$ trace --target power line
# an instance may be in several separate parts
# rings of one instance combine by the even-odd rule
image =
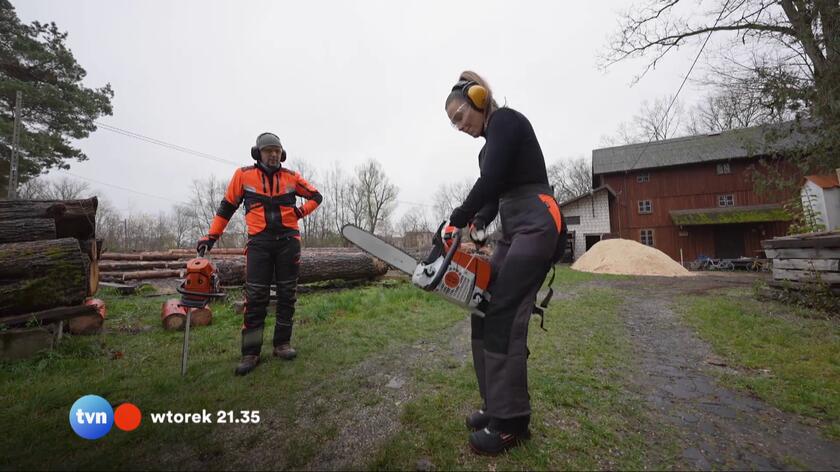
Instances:
[[[721,20],[731,0],[727,0],[714,24],[711,28],[708,35],[697,54],[691,66],[685,76],[682,82],[660,121],[658,127],[661,128],[671,110],[694,68],[720,20]],[[655,134],[652,134],[647,142],[642,148],[633,164],[625,173],[633,170],[640,160],[642,156],[655,137]]]
[[[136,194],[159,199],[172,203],[188,205],[188,203],[166,197],[159,196],[120,186],[77,175],[63,169],[58,169],[58,170],[71,176],[98,184],[114,188]]]
[[[139,140],[198,157],[214,161],[233,165],[238,167],[242,164],[214,155],[164,141],[110,125],[98,122],[93,122],[100,128],[128,137]]]

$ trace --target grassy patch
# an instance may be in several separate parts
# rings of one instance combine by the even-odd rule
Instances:
[[[160,307],[167,297],[121,296],[104,289],[99,295],[108,305],[107,331],[103,335],[67,337],[55,351],[25,362],[0,364],[0,398],[4,399],[0,420],[9,432],[3,442],[3,463],[18,468],[190,468],[237,463],[249,449],[249,432],[264,430],[239,427],[246,435],[215,434],[234,430],[232,425],[154,425],[149,421],[149,412],[175,412],[260,410],[262,428],[277,424],[290,434],[282,434],[270,447],[291,466],[303,467],[314,452],[302,446],[301,435],[318,427],[293,426],[295,412],[319,398],[318,386],[360,362],[390,348],[433,336],[463,318],[462,311],[404,283],[386,288],[375,286],[339,292],[299,296],[294,342],[301,356],[294,362],[267,361],[248,377],[235,378],[232,371],[239,357],[241,316],[233,311],[232,301],[240,297],[233,293],[231,302],[213,304],[214,320],[212,326],[192,329],[189,374],[183,379],[180,374],[180,360],[183,332],[165,332],[160,325]],[[114,428],[105,438],[92,442],[77,437],[68,426],[68,412],[74,401],[85,394],[98,394],[115,405],[129,400],[143,410],[143,425],[130,434]],[[328,386],[351,397],[360,387],[349,381]],[[262,354],[269,354],[274,317],[269,315]],[[336,431],[318,431],[328,439]]]
[[[796,413],[818,421],[828,436],[840,440],[840,320],[805,319],[798,311],[802,308],[793,308],[772,302],[763,302],[748,298],[742,292],[727,292],[719,296],[691,297],[683,302],[683,309],[689,322],[696,327],[701,337],[711,343],[716,352],[725,357],[732,367],[738,366],[738,372],[722,374],[723,381],[729,385],[749,391],[782,410]]]
[[[421,458],[429,460],[440,470],[459,469],[640,469],[673,463],[673,446],[648,436],[650,431],[664,431],[662,427],[651,428],[638,400],[623,388],[631,371],[629,344],[617,311],[620,299],[605,289],[584,290],[583,295],[552,304],[547,319],[548,333],[543,332],[533,323],[529,342],[532,353],[529,374],[533,414],[531,427],[534,437],[526,445],[496,459],[481,458],[468,451],[464,416],[480,404],[471,363],[454,370],[437,369],[431,366],[416,373],[419,384],[424,385],[429,392],[406,406],[402,418],[403,429],[383,447],[370,466],[379,469],[412,469]]]

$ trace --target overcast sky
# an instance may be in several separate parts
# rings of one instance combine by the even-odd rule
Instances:
[[[499,100],[524,113],[533,124],[548,162],[590,155],[622,122],[630,119],[644,101],[675,93],[698,48],[686,48],[664,61],[638,85],[629,86],[643,64],[629,61],[604,72],[595,67],[610,35],[617,29],[619,13],[632,4],[627,0],[602,0],[595,2],[513,1],[208,1],[12,0],[22,21],[54,21],[69,34],[68,45],[88,73],[84,84],[94,88],[110,82],[115,92],[113,116],[102,118],[103,123],[249,165],[249,148],[260,131],[277,132],[289,153],[288,167],[294,169],[300,159],[321,170],[340,162],[348,171],[369,157],[378,160],[400,190],[400,214],[413,202],[430,204],[434,190],[442,183],[478,177],[477,153],[484,141],[452,130],[442,106],[445,97],[462,69],[476,70],[488,80]],[[198,158],[101,129],[79,143],[90,161],[70,164],[72,174],[165,198],[153,198],[94,183],[94,187],[118,209],[156,213],[188,198],[191,181],[214,175],[227,183],[236,166]],[[690,87],[683,91],[682,101],[690,103],[697,97]]]

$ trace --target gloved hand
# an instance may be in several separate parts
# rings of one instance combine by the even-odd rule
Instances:
[[[456,207],[452,212],[449,218],[449,224],[457,228],[463,228],[467,225],[468,221],[468,217],[465,211],[460,208],[462,207]]]
[[[196,245],[196,251],[201,254],[202,250],[202,247],[204,247],[204,254],[209,253],[214,245],[218,238],[213,236],[208,235],[203,238],[199,239]]]
[[[477,246],[481,246],[485,244],[488,236],[486,230],[486,225],[481,218],[474,218],[470,226],[469,233],[470,238]]]
[[[302,209],[299,207],[294,207],[294,212],[298,220],[304,217]]]

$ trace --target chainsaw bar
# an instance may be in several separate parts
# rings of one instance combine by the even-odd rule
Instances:
[[[351,224],[347,224],[342,227],[341,233],[349,241],[367,253],[383,261],[406,274],[413,275],[418,264],[417,260],[408,254],[374,235]]]

